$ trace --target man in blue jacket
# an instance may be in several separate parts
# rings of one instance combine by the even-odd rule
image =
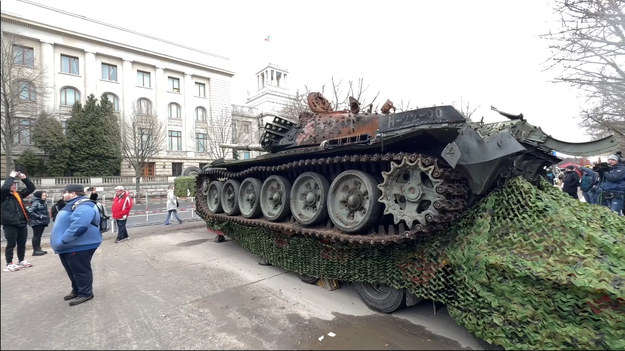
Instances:
[[[618,155],[611,155],[608,159],[609,169],[603,172],[603,181],[600,185],[601,191],[599,198],[600,200],[599,204],[606,206],[619,215],[623,209],[623,204],[625,196],[625,164],[620,163],[620,159]]]
[[[69,184],[64,189],[63,196],[66,206],[58,212],[52,231],[50,239],[50,244],[53,250],[58,254],[72,285],[71,293],[64,297],[64,300],[71,300],[68,305],[73,306],[91,300],[94,296],[92,289],[93,281],[93,273],[91,267],[91,260],[96,250],[102,242],[102,236],[99,229],[100,215],[95,203],[88,201],[77,203],[82,200],[89,200],[85,198],[84,186],[77,184]]]

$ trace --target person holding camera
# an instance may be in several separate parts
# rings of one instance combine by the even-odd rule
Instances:
[[[0,220],[2,224],[7,243],[5,251],[5,256],[7,264],[3,270],[12,272],[17,271],[21,268],[33,267],[25,258],[27,235],[28,230],[27,226],[29,219],[28,213],[24,204],[23,199],[35,191],[36,187],[21,171],[13,170],[2,185],[0,198],[1,204]],[[27,187],[17,192],[17,186],[16,179],[20,179]],[[13,250],[17,246],[18,265],[13,263]]]
[[[605,206],[620,215],[623,209],[623,205],[625,198],[625,164],[619,162],[622,161],[617,153],[608,157],[608,162],[609,168],[603,172],[603,180],[599,187],[600,189],[598,204]]]

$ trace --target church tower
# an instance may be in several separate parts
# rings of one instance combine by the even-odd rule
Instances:
[[[256,79],[257,91],[246,100],[246,105],[250,107],[255,108],[262,112],[278,112],[291,103],[293,96],[289,93],[288,84],[289,74],[288,70],[272,63],[268,63],[266,67],[256,73]]]

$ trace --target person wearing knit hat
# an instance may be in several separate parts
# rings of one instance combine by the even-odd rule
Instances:
[[[29,220],[28,224],[32,227],[33,232],[33,236],[31,241],[33,250],[33,256],[41,256],[47,254],[47,251],[42,250],[41,245],[41,240],[43,232],[50,222],[50,215],[47,204],[47,193],[43,191],[35,191],[33,194],[33,198],[28,209],[29,213]]]
[[[608,157],[608,162],[609,168],[603,172],[603,180],[599,186],[600,190],[598,200],[598,204],[605,206],[618,214],[622,215],[623,208],[623,204],[625,200],[625,164],[621,163],[619,155],[615,154]]]
[[[91,261],[95,252],[102,242],[102,235],[99,228],[100,214],[95,203],[86,198],[83,186],[78,184],[70,184],[65,186],[63,196],[66,205],[58,212],[50,238],[50,244],[52,248],[59,257],[70,281],[72,290],[68,295],[64,296],[64,300],[70,300],[69,305],[74,306],[90,300],[94,298],[93,289],[93,272],[91,266]]]
[[[10,172],[1,188],[0,203],[0,220],[2,224],[5,238],[7,240],[5,252],[5,258],[8,265],[2,270],[12,272],[17,271],[21,268],[33,267],[25,258],[26,244],[28,231],[27,226],[29,218],[23,199],[35,191],[36,187],[21,171],[14,170]],[[26,188],[18,191],[16,182],[19,178],[26,186]],[[18,264],[13,264],[13,251],[17,247]]]

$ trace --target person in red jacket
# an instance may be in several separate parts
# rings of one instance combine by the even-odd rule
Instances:
[[[118,243],[124,240],[128,240],[129,236],[126,227],[126,222],[133,205],[133,200],[127,191],[125,191],[123,186],[117,186],[115,189],[116,193],[113,200],[112,209],[112,216],[116,221],[118,229],[118,234],[115,243]]]

